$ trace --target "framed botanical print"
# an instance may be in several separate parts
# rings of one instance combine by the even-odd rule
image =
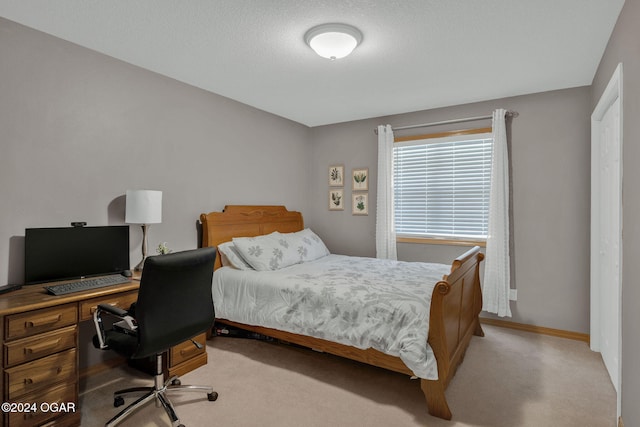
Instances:
[[[329,181],[329,186],[336,187],[342,187],[344,184],[344,165],[333,165],[329,167],[328,175]]]
[[[329,210],[344,210],[344,193],[343,189],[333,189],[329,191]]]
[[[369,177],[368,168],[354,168],[352,171],[352,191],[368,191]]]
[[[352,193],[352,215],[368,215],[368,193]]]

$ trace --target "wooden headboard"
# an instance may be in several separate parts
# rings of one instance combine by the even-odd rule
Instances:
[[[304,228],[303,218],[300,212],[288,211],[285,206],[226,205],[222,212],[213,212],[200,214],[200,221],[202,225],[202,247],[216,246],[225,242],[231,241],[233,237],[252,237],[271,233],[277,231],[285,233],[299,231]],[[220,266],[219,254],[216,259],[215,269]]]

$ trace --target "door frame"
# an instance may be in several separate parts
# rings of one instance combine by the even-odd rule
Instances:
[[[619,268],[618,295],[618,349],[617,384],[613,384],[617,391],[617,417],[621,416],[621,357],[622,337],[621,333],[622,309],[622,233],[623,226],[622,219],[622,179],[623,173],[622,169],[623,125],[623,70],[622,63],[619,63],[591,116],[591,246],[590,269],[591,294],[590,313],[590,346],[593,351],[601,351],[600,337],[602,320],[600,313],[600,307],[598,297],[600,290],[598,279],[600,271],[600,266],[598,261],[600,249],[599,238],[599,202],[600,198],[598,181],[599,182],[600,149],[601,141],[600,131],[601,121],[611,105],[615,102],[619,102],[620,111],[618,123],[619,129],[619,143],[617,148],[620,161],[619,170],[620,179],[619,180],[620,204],[619,208],[620,224],[619,236],[620,240],[618,270]]]

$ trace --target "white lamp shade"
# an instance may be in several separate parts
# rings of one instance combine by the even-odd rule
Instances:
[[[362,33],[354,27],[344,24],[324,24],[313,28],[305,34],[305,41],[319,56],[333,60],[345,57],[351,53],[358,45],[362,40]]]
[[[148,190],[126,190],[126,199],[125,222],[133,224],[153,224],[162,222],[162,191]]]

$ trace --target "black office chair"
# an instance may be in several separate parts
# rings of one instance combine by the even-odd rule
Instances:
[[[155,356],[155,379],[153,387],[136,387],[114,392],[114,407],[124,405],[123,395],[130,393],[145,393],[105,424],[113,427],[143,406],[157,400],[163,407],[171,420],[173,426],[181,426],[172,404],[166,395],[167,390],[206,392],[209,400],[214,402],[219,395],[210,387],[181,385],[175,376],[165,380],[162,367],[162,353],[174,346],[208,330],[212,327],[215,315],[212,301],[211,288],[214,262],[216,253],[215,248],[205,248],[146,258],[143,269],[137,302],[127,311],[104,304],[100,305],[94,315],[97,334],[94,338],[94,344],[100,349],[111,349],[130,359],[139,359]],[[105,313],[119,318],[110,330],[104,330],[102,317]],[[202,345],[193,341],[200,349]]]

